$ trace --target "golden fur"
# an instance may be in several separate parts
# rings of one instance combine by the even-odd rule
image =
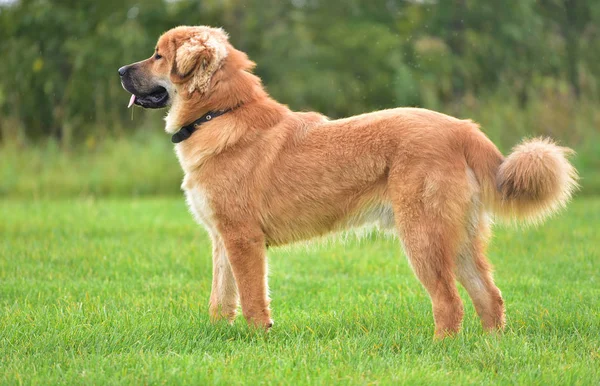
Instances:
[[[266,247],[286,244],[370,223],[385,229],[396,229],[415,273],[431,297],[437,338],[458,331],[464,312],[455,281],[459,281],[467,290],[487,331],[504,327],[504,307],[500,292],[493,282],[490,265],[485,256],[491,216],[528,222],[539,221],[566,204],[576,186],[577,173],[566,159],[569,149],[558,147],[548,139],[532,139],[519,144],[506,159],[473,122],[418,108],[399,108],[375,112],[333,121],[320,114],[294,112],[270,98],[251,71],[254,65],[244,53],[232,47],[223,30],[206,27],[178,27],[167,32],[159,38],[157,49],[162,58],[153,57],[131,65],[134,83],[143,87],[163,86],[169,94],[170,109],[166,119],[166,131],[172,133],[211,110],[234,109],[203,125],[188,139],[174,146],[185,175],[182,186],[193,214],[206,228],[213,242],[213,283],[209,310],[213,318],[234,320],[239,302],[249,323],[267,328],[272,325],[268,294]],[[135,95],[137,86],[124,86]]]

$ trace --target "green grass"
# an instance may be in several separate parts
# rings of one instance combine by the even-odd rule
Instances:
[[[485,335],[465,294],[466,315],[461,334],[438,343],[432,339],[433,324],[429,300],[410,270],[397,241],[374,236],[363,240],[270,250],[271,284],[275,325],[268,335],[250,330],[241,317],[233,326],[209,323],[207,309],[211,278],[210,246],[206,234],[192,220],[181,198],[120,200],[5,200],[0,202],[0,383],[5,384],[233,384],[392,384],[600,384],[600,260],[598,232],[600,221],[600,199],[577,199],[568,210],[537,229],[518,230],[498,228],[489,254],[497,269],[496,279],[507,303],[507,331],[501,336]]]
[[[104,138],[97,141],[93,138],[69,150],[64,149],[55,141],[49,141],[24,145],[14,143],[0,144],[0,197],[25,198],[62,198],[95,196],[100,197],[122,197],[178,194],[183,174],[174,153],[173,146],[168,135],[157,129],[152,133],[139,131],[128,137]]]

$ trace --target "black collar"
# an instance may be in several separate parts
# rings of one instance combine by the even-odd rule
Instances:
[[[227,110],[211,111],[208,112],[198,119],[191,123],[183,127],[172,136],[171,141],[174,143],[179,143],[189,138],[192,134],[197,128],[196,126],[200,126],[202,124],[218,117],[232,110],[233,109],[225,109]]]

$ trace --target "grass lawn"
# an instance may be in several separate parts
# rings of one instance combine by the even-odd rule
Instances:
[[[507,330],[501,337],[484,334],[470,302],[461,288],[466,308],[463,330],[456,338],[433,342],[433,320],[428,297],[411,272],[397,240],[374,236],[342,243],[335,242],[270,251],[272,305],[275,325],[269,335],[250,330],[241,317],[233,324],[210,325],[207,311],[211,279],[210,245],[206,233],[193,222],[181,197],[159,199],[46,201],[4,200],[0,202],[0,384],[53,384],[146,384],[266,383],[289,384],[457,384],[474,383],[563,384],[600,384],[600,199],[585,198],[575,201],[566,211],[537,229],[517,230],[498,227],[489,254],[497,270],[496,279],[507,304]]]

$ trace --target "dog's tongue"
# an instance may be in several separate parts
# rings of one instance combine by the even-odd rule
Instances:
[[[134,94],[132,94],[127,107],[129,108],[134,104],[136,97]]]

